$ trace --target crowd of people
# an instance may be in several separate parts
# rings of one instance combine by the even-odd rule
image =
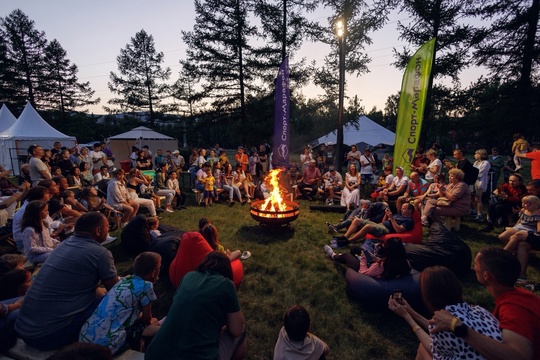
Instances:
[[[179,172],[190,171],[195,189],[203,193],[202,205],[211,206],[218,198],[218,192],[226,194],[228,206],[250,202],[269,167],[269,153],[265,144],[247,154],[241,145],[231,161],[220,148],[195,150],[186,163],[177,151],[157,150],[155,158],[147,148],[134,149],[132,168],[127,175],[122,168],[109,172],[114,155],[101,144],[95,144],[93,151],[63,149],[56,146],[48,152],[33,144],[16,192],[0,200],[0,220],[3,213],[12,225],[14,239],[22,255],[0,257],[0,325],[38,350],[55,350],[75,342],[105,346],[112,355],[127,348],[146,349],[145,359],[171,358],[180,353],[189,358],[243,359],[246,352],[246,326],[238,299],[236,262],[249,256],[239,250],[229,251],[219,242],[216,227],[207,220],[200,222],[198,232],[184,234],[176,257],[194,259],[189,242],[205,241],[205,254],[187,269],[186,262],[172,262],[183,271],[170,270],[178,288],[167,317],[159,320],[152,315],[152,303],[157,300],[153,287],[162,269],[162,257],[154,252],[143,252],[134,259],[133,274],[121,279],[118,275],[112,254],[103,245],[112,239],[108,232],[129,223],[143,206],[149,213],[154,237],[160,237],[158,213],[185,209],[186,199],[178,183]],[[338,224],[326,223],[334,236],[324,250],[331,259],[370,277],[389,280],[408,275],[413,270],[407,260],[402,242],[396,238],[389,239],[373,252],[354,246],[350,253],[335,253],[336,249],[365,240],[368,235],[377,237],[408,232],[414,227],[413,214],[418,211],[422,224],[428,226],[447,217],[471,216],[477,222],[487,221],[486,231],[507,226],[499,236],[505,249],[481,249],[474,261],[478,281],[494,296],[496,308],[493,314],[464,302],[460,282],[450,270],[437,266],[424,270],[420,276],[420,288],[424,304],[433,317],[425,318],[402,298],[389,298],[388,307],[408,323],[420,341],[417,358],[440,358],[461,356],[476,358],[533,358],[540,355],[540,299],[530,292],[514,287],[515,283],[526,278],[529,250],[540,250],[540,205],[539,146],[533,146],[531,152],[522,152],[523,146],[516,146],[516,159],[531,158],[532,181],[525,183],[519,172],[508,173],[500,185],[496,182],[504,168],[500,163],[497,148],[490,157],[485,149],[477,149],[474,164],[466,159],[461,148],[453,152],[455,163],[444,157],[436,144],[426,152],[418,151],[406,177],[404,168],[396,167],[393,175],[390,156],[382,158],[382,175],[378,175],[378,163],[368,148],[363,153],[353,146],[347,156],[347,172],[344,177],[335,170],[332,144],[319,151],[306,147],[299,166],[293,162],[284,172],[290,191],[296,185],[301,196],[311,201],[321,188],[327,205],[332,206],[337,193],[347,212]],[[310,316],[304,307],[296,305],[287,310],[274,350],[274,359],[320,359],[329,354],[329,346],[310,332]],[[34,279],[22,265],[27,261],[42,265]],[[482,205],[484,193],[492,195],[486,213]],[[149,169],[156,170],[153,181],[142,174]],[[20,198],[24,199],[18,212],[13,206]],[[75,197],[73,186],[79,190],[81,196]]]

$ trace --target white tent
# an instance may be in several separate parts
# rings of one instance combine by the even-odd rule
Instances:
[[[5,104],[3,104],[1,109],[0,110],[0,132],[2,132],[10,127],[15,123],[17,119],[11,112]]]
[[[14,174],[19,174],[19,164],[25,160],[28,154],[26,149],[33,144],[37,144],[41,146],[45,149],[51,149],[55,141],[60,141],[62,146],[71,147],[75,146],[76,142],[76,137],[65,135],[52,127],[39,115],[29,102],[28,102],[18,119],[13,125],[0,133],[0,163],[7,169],[12,169]]]
[[[363,114],[356,124],[350,123],[344,126],[344,144],[349,145],[355,145],[363,143],[373,146],[383,144],[393,146],[395,142],[395,134],[389,130],[376,123]],[[336,145],[337,135],[337,129],[327,134],[312,142],[310,145],[315,146],[319,144],[331,142]]]
[[[148,145],[150,151],[155,155],[157,149],[169,150],[173,151],[178,148],[178,140],[152,130],[143,126],[141,126],[124,133],[113,136],[107,139],[108,147],[113,153],[116,159],[116,162],[129,159],[129,157],[132,152],[132,146],[135,146],[140,149],[145,145]]]

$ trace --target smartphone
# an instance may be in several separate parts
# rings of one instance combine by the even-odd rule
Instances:
[[[400,290],[394,290],[392,296],[392,298],[396,300],[396,302],[400,304],[401,305],[403,305],[403,298],[402,291]]]

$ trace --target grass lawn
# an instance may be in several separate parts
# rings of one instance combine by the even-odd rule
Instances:
[[[217,228],[221,244],[231,250],[250,250],[253,256],[244,262],[244,280],[238,291],[242,310],[246,320],[248,332],[247,341],[248,350],[247,359],[271,359],[274,347],[285,310],[293,304],[301,304],[309,310],[312,321],[312,332],[328,343],[331,348],[329,359],[414,359],[418,342],[415,335],[402,319],[388,311],[380,313],[367,310],[347,297],[345,290],[344,267],[331,261],[323,251],[323,246],[329,242],[331,236],[327,234],[325,221],[336,222],[342,214],[309,211],[310,202],[299,200],[301,208],[299,217],[291,226],[274,229],[258,225],[249,215],[249,205],[241,206],[238,202],[232,209],[224,204],[216,204],[212,207],[197,207],[191,194],[187,210],[164,214],[161,222],[190,231],[196,230],[199,218],[208,217]],[[468,243],[474,256],[481,247],[501,244],[495,233],[484,234],[477,231],[482,225],[463,221],[459,236]],[[484,306],[488,310],[493,310],[493,302],[488,292],[478,284],[472,271],[463,281],[466,301]],[[160,280],[156,286],[158,300],[154,307],[154,314],[160,318],[166,314],[172,300],[173,290],[168,281]],[[120,275],[130,274],[132,259],[124,254],[118,241],[106,246],[113,252]],[[540,282],[540,260],[533,255],[528,272],[529,280]]]

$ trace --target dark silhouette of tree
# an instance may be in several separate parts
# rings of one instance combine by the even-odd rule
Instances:
[[[170,78],[170,68],[162,68],[164,53],[156,51],[153,36],[148,34],[144,29],[135,34],[135,35],[117,57],[119,75],[113,72],[110,73],[109,89],[112,93],[120,95],[120,97],[109,100],[109,104],[119,106],[121,111],[133,112],[142,111],[148,113],[150,125],[154,126],[157,113],[168,108],[162,102],[170,95],[169,86],[164,82]],[[109,108],[104,108],[108,111],[114,111]]]

